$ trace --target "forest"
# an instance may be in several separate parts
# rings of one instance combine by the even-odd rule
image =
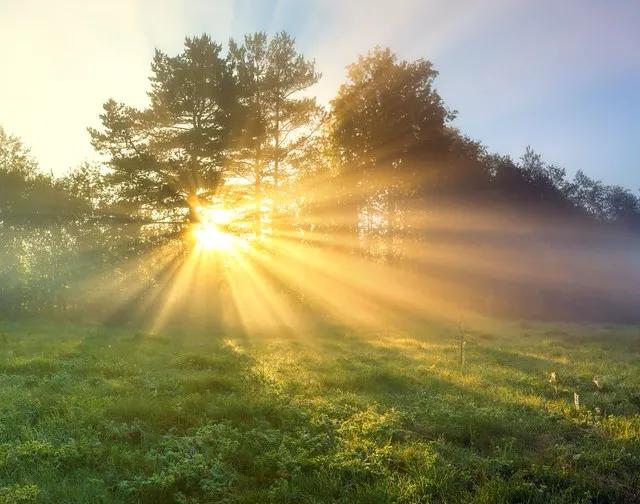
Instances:
[[[563,168],[546,162],[529,147],[518,160],[492,152],[451,125],[457,113],[446,105],[436,90],[437,71],[428,60],[403,61],[387,49],[375,48],[348,67],[346,78],[328,107],[318,105],[312,88],[321,78],[313,62],[297,51],[294,38],[283,32],[270,37],[258,32],[223,46],[206,35],[185,39],[183,52],[172,57],[157,49],[151,64],[148,108],[138,109],[112,99],[106,101],[97,127],[89,129],[90,141],[104,162],[85,163],[62,176],[52,176],[36,162],[20,139],[0,130],[0,312],[9,317],[38,314],[95,319],[145,320],[163,303],[179,269],[202,228],[205,242],[248,245],[272,265],[252,265],[288,302],[322,312],[323,294],[308,295],[299,280],[317,268],[310,258],[317,254],[337,257],[323,282],[358,291],[360,279],[346,279],[347,261],[386,278],[407,294],[428,284],[429,299],[439,298],[453,310],[517,316],[631,320],[636,314],[631,300],[638,277],[637,260],[627,253],[636,246],[640,229],[640,197],[624,187],[607,185],[579,171],[570,179]],[[215,284],[218,310],[230,281],[221,274]],[[292,276],[278,270],[295,252],[309,257],[298,259]],[[380,291],[379,301],[396,294]],[[472,249],[473,260],[463,260]]]

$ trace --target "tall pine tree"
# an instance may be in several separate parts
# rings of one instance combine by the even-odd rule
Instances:
[[[237,103],[235,82],[228,60],[221,55],[221,46],[204,35],[199,37],[186,38],[183,52],[173,57],[157,50],[152,63],[150,106],[143,111],[111,100],[105,103],[101,130],[90,129],[92,143],[98,151],[108,156],[111,170],[107,179],[117,190],[118,196],[134,210],[145,212],[175,210],[197,221],[197,206],[215,194],[221,184],[233,141],[232,120]]]
[[[314,124],[319,120],[321,111],[313,97],[304,96],[304,91],[319,81],[320,75],[315,69],[315,63],[306,59],[295,49],[295,40],[283,31],[270,38],[261,32],[245,36],[243,45],[230,40],[230,56],[238,82],[245,113],[242,148],[236,166],[238,175],[246,179],[253,189],[257,233],[261,233],[264,199],[271,199],[274,210],[278,210],[280,188],[287,179],[296,157],[301,155],[315,129]]]

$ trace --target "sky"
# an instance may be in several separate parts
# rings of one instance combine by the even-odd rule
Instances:
[[[207,33],[220,42],[259,30],[273,33],[284,29],[296,37],[299,49],[309,58],[315,59],[323,78],[314,91],[322,103],[327,104],[345,77],[345,67],[376,45],[388,46],[404,59],[429,58],[440,73],[435,85],[449,107],[459,112],[454,124],[467,135],[482,142],[490,151],[519,157],[529,144],[549,162],[565,167],[570,175],[579,169],[608,183],[640,190],[640,164],[637,154],[640,137],[640,5],[634,0],[187,0],[0,0],[0,126],[23,139],[43,168],[60,175],[85,160],[95,159],[86,128],[99,125],[101,106],[109,97],[136,106],[145,106],[150,63],[155,47],[173,55],[180,51],[185,36]]]

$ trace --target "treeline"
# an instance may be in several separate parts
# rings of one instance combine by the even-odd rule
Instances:
[[[347,77],[328,107],[320,107],[313,96],[313,87],[321,78],[313,62],[299,53],[290,35],[257,33],[223,47],[205,35],[186,39],[183,52],[173,57],[157,50],[152,61],[148,108],[138,109],[111,99],[105,103],[98,127],[89,129],[92,144],[105,161],[96,165],[84,165],[59,178],[43,173],[20,141],[0,129],[0,312],[7,314],[42,312],[65,313],[103,309],[104,300],[126,304],[146,289],[159,288],[168,262],[152,252],[171,243],[169,256],[177,262],[186,252],[180,235],[188,224],[200,221],[203,207],[223,207],[235,210],[227,231],[259,239],[298,240],[400,267],[415,260],[416,252],[454,238],[470,249],[478,245],[477,230],[483,229],[482,245],[496,247],[517,228],[536,223],[546,242],[566,240],[566,229],[580,228],[582,244],[598,243],[640,233],[640,197],[621,186],[609,186],[578,171],[573,179],[529,149],[517,160],[493,153],[452,126],[456,113],[447,107],[435,88],[436,71],[428,60],[403,61],[386,49],[376,48],[347,68]],[[489,277],[476,284],[489,298],[514,296]],[[530,300],[518,303],[525,313]],[[551,239],[554,229],[565,236]]]

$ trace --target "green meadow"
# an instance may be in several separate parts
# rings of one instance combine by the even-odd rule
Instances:
[[[153,334],[124,328],[92,325],[6,322],[0,326],[0,503],[57,503],[96,502],[184,503],[253,502],[296,503],[405,503],[454,502],[583,503],[640,502],[640,341],[638,327],[557,325],[519,323],[481,324],[469,330],[429,323],[407,330],[356,331],[339,327],[316,327],[303,334],[193,334],[177,331]],[[465,338],[463,366],[461,362],[461,337]]]

